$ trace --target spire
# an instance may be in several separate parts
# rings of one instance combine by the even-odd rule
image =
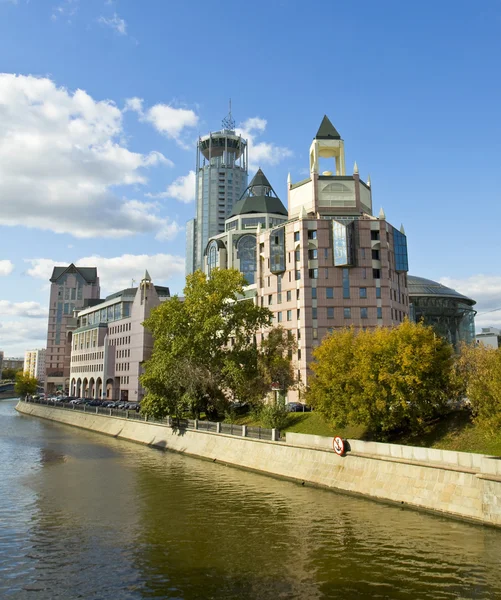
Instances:
[[[378,217],[381,220],[386,220],[386,216],[384,211],[382,207],[381,206]]]
[[[353,169],[353,174],[357,174],[358,176],[359,172],[358,166],[356,161],[355,161]]]
[[[291,176],[290,172],[288,173],[287,182],[288,186],[292,185],[291,184]]]
[[[315,137],[315,139],[335,139],[340,140],[341,138],[340,134],[339,134],[326,115],[324,117],[319,128]]]
[[[300,218],[302,219],[306,219],[308,215],[304,205],[302,205],[300,213]]]
[[[403,224],[401,224],[400,230],[400,234],[401,232],[404,236],[405,234],[406,236],[405,231]]]
[[[371,182],[370,173],[367,178],[367,182],[366,182],[368,187],[370,188],[371,186]]]
[[[258,168],[258,170],[248,186],[249,191],[255,196],[263,196],[268,195],[271,189],[273,189],[270,183],[261,168]]]
[[[231,97],[229,100],[229,110],[228,114],[222,121],[222,128],[224,129],[231,130],[235,130],[235,122],[232,116],[232,114]]]
[[[144,275],[143,280],[151,282],[151,278],[147,270],[145,270],[145,274]]]

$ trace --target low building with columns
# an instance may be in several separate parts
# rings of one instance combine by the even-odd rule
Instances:
[[[408,261],[406,236],[403,227],[397,229],[388,222],[382,208],[377,216],[373,215],[371,183],[360,178],[356,162],[351,176],[345,173],[344,142],[326,115],[310,147],[310,177],[296,183],[288,182],[288,208],[287,212],[260,169],[226,223],[225,233],[209,239],[205,253],[205,270],[208,275],[213,267],[239,269],[247,278],[246,297],[272,310],[274,325],[281,325],[295,334],[298,342],[296,361],[299,377],[306,384],[313,350],[330,331],[350,326],[361,329],[397,325],[409,315],[409,298],[407,282]],[[320,171],[320,161],[333,161],[332,170]],[[289,401],[297,399],[297,393],[289,393]],[[258,343],[267,334],[264,330],[258,337]]]
[[[151,334],[144,328],[142,324],[153,308],[170,298],[169,288],[154,285],[147,271],[138,288],[128,288],[112,294],[97,304],[79,311],[77,315],[77,327],[73,332],[72,341],[70,380],[70,395],[79,397],[140,402],[145,394],[139,380],[142,370],[142,363],[151,356],[153,341]]]

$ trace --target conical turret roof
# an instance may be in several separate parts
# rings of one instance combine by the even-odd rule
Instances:
[[[230,218],[241,214],[258,213],[265,213],[278,214],[287,216],[288,214],[286,209],[278,197],[267,178],[260,167],[239,200],[234,206]]]
[[[315,139],[336,139],[340,140],[341,136],[332,124],[326,114],[324,117],[319,128],[315,137]]]

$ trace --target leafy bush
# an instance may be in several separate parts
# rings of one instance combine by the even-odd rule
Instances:
[[[289,413],[283,400],[280,399],[263,405],[259,412],[260,419],[265,427],[282,430],[287,427],[289,420]]]

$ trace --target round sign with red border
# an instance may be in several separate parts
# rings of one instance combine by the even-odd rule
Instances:
[[[340,437],[335,437],[333,440],[333,448],[336,453],[337,454],[341,456],[344,454],[345,450],[345,445],[343,439]]]

